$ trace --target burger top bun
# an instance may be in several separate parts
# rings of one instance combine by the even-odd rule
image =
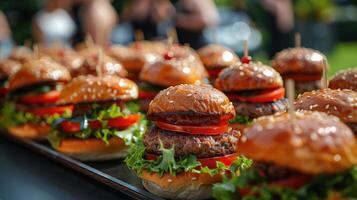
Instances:
[[[32,58],[33,57],[32,50],[30,48],[22,46],[19,46],[14,48],[9,56],[9,59],[15,60],[22,63]]]
[[[336,89],[349,89],[357,92],[357,68],[352,68],[354,69],[350,69],[341,71],[334,76],[330,81],[329,84],[329,88]]]
[[[188,116],[196,113],[204,116],[211,115],[216,115],[220,116],[224,115],[235,116],[235,110],[232,103],[229,100],[223,93],[207,85],[193,85],[183,84],[181,85],[173,86],[161,91],[150,103],[147,115],[149,119],[161,113],[183,113]]]
[[[7,78],[9,77],[18,71],[21,67],[21,63],[17,61],[9,59],[5,59],[0,61],[0,79]]]
[[[349,168],[357,163],[357,145],[354,135],[348,127],[337,118],[320,112],[302,111],[297,111],[293,117],[288,113],[283,113],[266,117],[258,118],[252,126],[246,129],[239,143],[239,152],[254,160],[273,163],[281,167],[285,167],[305,173],[313,175],[323,173],[335,173]]]
[[[145,65],[143,69],[141,70],[139,78],[141,80],[153,84],[163,86],[170,86],[182,84],[201,84],[208,75],[203,65],[192,56],[187,56],[186,58],[182,58],[176,59],[177,58],[167,59],[162,59],[149,65]]]
[[[59,104],[72,104],[88,102],[107,101],[118,100],[127,101],[135,99],[138,97],[138,89],[137,85],[133,82],[127,79],[109,75],[97,77],[97,76],[87,75],[89,76],[80,76],[74,79],[63,88],[59,102]]]
[[[357,92],[349,90],[344,90],[323,89],[317,90],[309,92],[305,92],[304,94],[298,96],[295,103],[295,107],[298,109],[305,110],[317,111],[324,112],[336,116],[346,123],[357,123]]]
[[[9,89],[10,91],[18,89],[27,86],[44,82],[66,82],[70,81],[71,77],[69,71],[63,66],[51,59],[46,57],[36,59],[31,59],[26,62],[23,67],[10,77],[9,82]]]
[[[228,67],[239,62],[239,59],[237,55],[231,49],[215,44],[211,44],[200,48],[197,52],[204,65],[207,69],[218,69]]]
[[[276,54],[272,62],[272,67],[276,69],[279,73],[283,75],[288,74],[321,74],[323,70],[324,63],[325,57],[321,52],[312,49],[300,47],[295,47],[297,48],[292,48],[286,49]]]
[[[216,81],[215,86],[220,90],[227,92],[239,91],[244,90],[267,89],[282,87],[283,83],[282,79],[280,75],[277,71],[272,68],[268,66],[258,62],[258,63],[251,62],[248,64],[237,64],[225,69],[221,71]]]

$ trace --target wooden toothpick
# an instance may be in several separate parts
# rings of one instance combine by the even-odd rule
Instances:
[[[321,81],[321,85],[323,89],[327,88],[328,87],[328,83],[327,72],[328,64],[326,58],[324,58],[323,61],[323,72]]]
[[[169,29],[168,29],[166,33],[167,35],[168,40],[170,37],[171,37],[173,41],[173,43],[178,43],[178,38],[176,29],[173,27]]]
[[[135,31],[135,40],[138,41],[143,41],[145,38],[142,30],[139,29]]]
[[[288,111],[291,116],[294,116],[295,110],[294,102],[295,98],[295,82],[291,79],[287,79],[285,83],[286,87],[286,90],[289,103],[289,109]]]
[[[98,58],[97,67],[96,65],[97,76],[101,77],[103,74],[102,69],[103,71],[103,65],[102,67],[103,59],[103,53],[102,49],[99,49],[98,54]]]
[[[248,57],[249,55],[249,53],[248,40],[244,40],[243,44],[244,56],[244,57]]]
[[[85,40],[86,47],[90,47],[94,46],[94,42],[92,36],[89,34],[87,34]]]
[[[39,56],[39,48],[38,44],[34,44],[33,47],[33,51],[34,53],[33,54],[34,58],[38,58]]]
[[[301,47],[301,37],[300,33],[296,32],[298,33],[295,33],[295,47]]]

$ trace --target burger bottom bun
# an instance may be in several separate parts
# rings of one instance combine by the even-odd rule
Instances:
[[[221,175],[210,176],[209,174],[183,173],[178,174],[175,176],[166,173],[161,177],[156,173],[151,173],[147,171],[143,171],[141,176],[143,185],[145,189],[154,194],[161,197],[169,199],[189,199],[193,200],[204,199],[208,199],[212,198],[212,184],[222,181]]]
[[[44,140],[45,140],[51,128],[50,125],[44,123],[38,124],[33,124],[27,123],[29,124],[26,124],[18,126],[10,127],[7,129],[9,133],[10,134],[16,137],[25,139]]]
[[[116,137],[112,137],[107,145],[103,140],[97,139],[66,139],[62,140],[60,144],[56,149],[58,151],[64,154],[79,160],[84,161],[95,161],[108,160],[119,159],[123,158],[127,155],[129,147],[125,143],[121,138]]]

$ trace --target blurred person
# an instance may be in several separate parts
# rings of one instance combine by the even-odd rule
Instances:
[[[11,51],[11,49],[13,45],[11,37],[11,32],[10,27],[6,18],[6,17],[0,9],[0,59],[6,57]]]
[[[203,30],[208,27],[216,26],[219,21],[219,14],[214,2],[211,0],[179,0],[175,5],[176,11],[176,15],[175,19],[176,29],[179,41],[179,42],[184,44],[187,43],[191,45],[195,50],[205,45],[206,43],[203,36]]]
[[[110,43],[111,33],[113,29],[119,20],[119,18],[115,10],[111,4],[111,0],[73,0],[74,4],[72,8],[72,12],[78,29],[74,41],[76,43],[83,41],[86,36],[89,35],[93,38],[94,43],[102,46],[106,46]]]
[[[269,52],[269,57],[271,58],[278,52],[288,47],[290,43],[291,39],[292,32],[294,28],[294,14],[292,2],[291,0],[259,0],[263,8],[268,14],[267,20],[270,33],[271,37],[271,42]]]
[[[71,45],[71,40],[74,35],[76,31],[76,26],[73,20],[70,15],[66,10],[70,7],[72,1],[68,0],[46,0],[42,9],[36,14],[32,24],[32,29],[34,40],[39,43],[46,44],[52,44],[56,42],[60,42],[63,44]]]
[[[159,29],[160,23],[164,23],[172,20],[175,14],[175,10],[173,6],[169,0],[131,0],[125,8],[123,12],[123,20],[131,22],[134,30],[139,30],[143,32],[144,39],[149,40],[155,39],[161,36],[158,29]]]

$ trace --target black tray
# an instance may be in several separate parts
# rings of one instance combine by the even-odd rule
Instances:
[[[21,140],[5,134],[0,133],[1,137],[2,137],[22,145],[53,160],[80,173],[85,175],[99,182],[115,189],[126,194],[131,197],[135,199],[158,200],[163,199],[150,193],[146,191],[143,187],[139,178],[131,171],[126,167],[122,160],[107,161],[93,162],[82,162],[75,160],[52,149],[48,143],[29,140]]]

